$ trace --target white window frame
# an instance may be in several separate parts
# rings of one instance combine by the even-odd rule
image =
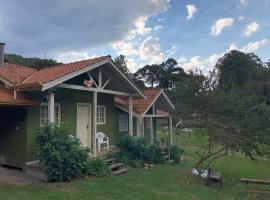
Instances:
[[[127,114],[119,114],[119,132],[127,132],[129,128],[129,121],[128,123],[129,118]],[[124,125],[120,123],[125,123],[125,125]],[[126,119],[123,119],[124,118]]]
[[[96,124],[99,125],[105,125],[106,123],[106,106],[102,105],[97,105],[96,112],[97,116],[96,117]],[[100,112],[101,109],[99,108],[104,108],[104,121],[100,121],[101,118],[99,113],[97,112]]]
[[[47,106],[48,113],[47,115],[48,119],[47,120],[45,119],[43,120],[48,122],[47,123],[49,123],[49,108],[48,103],[42,102],[40,106],[40,126],[44,126],[46,123],[42,123],[42,108],[43,106]],[[56,113],[55,113],[54,114],[54,119],[55,123],[60,124],[61,122],[61,104],[59,103],[55,103],[55,107],[56,107],[59,109],[54,109],[55,111],[56,112],[56,110],[58,110],[58,122],[56,118]]]

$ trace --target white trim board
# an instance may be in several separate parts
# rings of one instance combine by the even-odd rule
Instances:
[[[110,58],[108,58],[95,64],[89,66],[78,71],[76,71],[72,73],[60,78],[50,82],[46,83],[42,86],[42,91],[48,90],[49,89],[55,86],[64,82],[77,76],[87,72],[101,66],[107,63],[111,64],[116,71],[135,89],[145,100],[146,98],[146,97],[140,89],[138,89],[134,83],[120,70]]]
[[[146,110],[142,115],[143,116],[147,115],[146,114],[153,105],[154,103],[155,105],[155,103],[160,96],[162,94],[167,102],[168,102],[172,109],[175,109],[175,107],[172,103],[169,98],[166,94],[163,89],[161,89],[157,96],[155,98],[151,103]]]
[[[77,90],[88,91],[103,93],[113,94],[123,96],[138,96],[138,94],[133,94],[117,91],[110,90],[99,88],[88,88],[83,86],[70,84],[65,84],[63,83],[58,85],[55,87],[62,88]]]

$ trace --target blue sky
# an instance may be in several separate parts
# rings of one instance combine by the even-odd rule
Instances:
[[[198,69],[206,73],[211,70],[218,58],[230,49],[236,49],[246,52],[253,52],[257,54],[265,61],[270,58],[270,0],[194,0],[190,1],[184,0],[104,0],[57,0],[51,1],[28,0],[23,2],[19,0],[5,1],[0,5],[0,40],[7,43],[7,52],[21,54],[25,56],[33,56],[57,59],[62,62],[69,62],[109,54],[113,57],[122,54],[126,56],[130,70],[135,71],[146,64],[160,63],[169,57],[174,57],[185,70]],[[13,10],[17,11],[15,16]]]

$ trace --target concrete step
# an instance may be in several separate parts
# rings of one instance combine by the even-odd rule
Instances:
[[[124,165],[121,163],[114,163],[116,164],[111,164],[109,167],[110,170],[112,170],[120,167]]]
[[[124,173],[128,172],[129,169],[127,168],[121,168],[115,171],[112,171],[112,175],[118,176],[119,175],[126,174]]]

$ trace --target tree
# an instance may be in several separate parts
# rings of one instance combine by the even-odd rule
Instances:
[[[174,82],[182,78],[182,76],[185,76],[186,74],[182,68],[177,66],[179,65],[178,64],[176,60],[172,58],[170,58],[161,64],[147,65],[137,71],[134,75],[136,77],[141,80],[143,80],[149,85],[152,87],[156,87],[163,88],[163,89],[171,91],[173,87]]]
[[[127,75],[130,73],[127,66],[127,62],[125,56],[121,55],[117,56],[114,60],[115,64]]]
[[[143,81],[139,79],[130,72],[127,66],[127,61],[124,55],[120,55],[116,57],[114,61],[115,63],[122,71],[123,72],[132,80],[135,85],[141,89],[144,89],[145,87],[145,85]]]
[[[255,76],[257,70],[263,68],[263,64],[260,58],[254,54],[246,54],[242,52],[235,50],[225,54],[224,56],[220,58],[215,66],[219,73],[218,77],[219,77],[219,86],[226,90],[234,89],[236,87],[241,87],[247,82],[253,79],[254,79],[254,74]]]
[[[269,126],[270,122],[270,109],[269,98],[270,94],[269,77],[264,75],[270,73],[269,69],[262,67],[258,62],[254,62],[249,55],[236,52],[230,52],[234,55],[228,54],[223,56],[218,63],[220,71],[214,71],[207,77],[200,74],[191,73],[189,76],[177,82],[174,94],[181,97],[180,105],[186,109],[182,110],[185,119],[190,113],[197,113],[196,124],[192,123],[193,127],[197,125],[206,129],[206,133],[208,137],[208,147],[201,152],[198,152],[200,158],[196,166],[197,167],[207,160],[210,162],[222,156],[227,155],[229,151],[233,151],[240,152],[253,159],[255,155],[264,155],[266,147],[270,147],[270,130]],[[240,74],[236,73],[241,73],[248,75],[247,80],[243,80]],[[246,63],[247,69],[243,69]],[[233,69],[230,71],[226,68]]]
[[[35,58],[25,58],[22,56],[14,54],[5,54],[5,62],[12,63],[10,64],[15,64],[19,65],[26,66],[38,69],[55,66],[61,64],[63,63],[58,63],[57,61],[50,59],[42,59],[34,57]]]
[[[163,70],[161,66],[156,64],[152,65],[147,65],[137,71],[134,75],[137,79],[143,80],[147,83],[146,84],[150,85],[151,88],[155,87],[154,86],[159,84],[160,78],[162,76]]]

